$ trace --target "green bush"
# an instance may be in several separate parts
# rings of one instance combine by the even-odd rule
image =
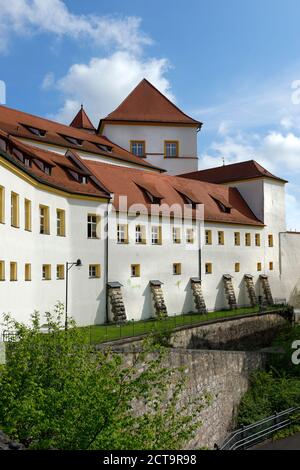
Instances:
[[[127,365],[123,357],[108,350],[96,351],[86,344],[85,333],[71,321],[68,331],[63,330],[62,306],[58,306],[54,315],[47,313],[47,333],[41,333],[40,316],[36,311],[33,315],[31,325],[27,326],[16,322],[9,316],[5,316],[5,328],[16,331],[18,340],[7,344],[7,364],[0,369],[0,427],[11,437],[34,449],[181,449],[186,440],[191,438],[196,428],[200,426],[199,413],[205,402],[205,398],[194,401],[190,400],[182,404],[181,399],[185,382],[182,370],[163,366],[165,350],[161,347],[150,345],[150,341],[144,344],[143,352],[135,354]]]

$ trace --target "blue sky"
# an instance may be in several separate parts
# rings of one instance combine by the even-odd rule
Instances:
[[[187,1],[105,0],[0,0],[0,79],[5,80],[7,87],[7,105],[29,112],[69,122],[82,102],[94,122],[117,106],[139,80],[145,76],[189,114],[205,122],[199,137],[200,168],[221,165],[223,157],[227,163],[255,158],[270,170],[290,181],[287,192],[288,228],[300,230],[300,99],[295,94],[300,86],[299,28],[300,0],[191,0]]]

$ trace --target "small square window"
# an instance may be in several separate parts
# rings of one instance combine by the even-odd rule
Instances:
[[[178,157],[179,155],[179,145],[178,141],[165,141],[165,157],[167,158],[171,158]]]
[[[173,263],[173,275],[181,275],[181,263]]]
[[[2,259],[0,262],[0,281],[4,281],[5,279],[5,263]]]
[[[262,263],[260,262],[258,263],[257,264],[257,270],[258,272],[262,271]]]
[[[234,235],[234,242],[235,246],[240,246],[240,232],[235,232]]]
[[[31,281],[31,264],[27,263],[25,265],[25,281]]]
[[[131,267],[131,277],[140,277],[140,265],[138,264],[132,264]]]
[[[131,141],[130,143],[131,153],[132,153],[136,156],[141,157],[145,157],[145,141]]]
[[[273,247],[274,245],[274,239],[272,234],[269,234],[268,237],[268,245],[269,247]]]
[[[15,262],[10,262],[10,281],[17,281],[17,263]]]
[[[220,245],[224,245],[224,232],[222,231],[218,231],[218,244]]]
[[[99,264],[93,264],[89,265],[89,277],[92,278],[100,278],[101,275],[100,266]]]
[[[194,229],[192,228],[188,228],[186,231],[186,242],[189,244],[193,244],[194,242]]]
[[[57,265],[56,270],[56,276],[58,280],[63,280],[65,277],[65,268],[64,264],[59,264],[61,265]]]
[[[42,280],[51,280],[51,266],[52,265],[46,264],[42,266]]]
[[[251,246],[251,235],[250,233],[246,233],[245,236],[245,245],[247,246]]]
[[[117,227],[117,242],[121,244],[128,243],[128,225],[126,224],[118,224]]]
[[[181,231],[180,227],[172,227],[172,233],[173,243],[176,244],[180,244],[181,242]]]
[[[205,241],[206,245],[212,245],[212,231],[210,230],[206,230],[205,233]]]
[[[206,263],[205,266],[205,273],[208,274],[212,274],[212,263]]]

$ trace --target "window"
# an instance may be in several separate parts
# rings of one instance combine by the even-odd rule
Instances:
[[[68,142],[74,145],[76,145],[81,146],[83,141],[83,140],[72,137],[71,136],[61,135],[61,137],[62,137]]]
[[[4,281],[5,279],[5,263],[2,259],[0,262],[0,281]]]
[[[165,141],[165,156],[166,158],[171,157],[178,157],[179,155],[179,145],[178,141]]]
[[[245,236],[245,245],[247,246],[251,246],[251,235],[250,233],[246,233]]]
[[[128,225],[126,224],[118,224],[117,227],[117,242],[122,244],[123,243],[128,243]]]
[[[240,246],[240,232],[235,232],[234,235],[234,242],[235,246]]]
[[[57,216],[57,236],[65,236],[65,210],[59,209],[56,210]]]
[[[220,245],[224,245],[224,232],[222,231],[218,231],[218,244]]]
[[[269,247],[273,247],[274,245],[274,241],[273,236],[274,235],[270,234],[268,236],[268,245]]]
[[[51,266],[50,264],[46,264],[42,266],[42,280],[51,280]]]
[[[212,245],[212,231],[210,230],[206,230],[205,233],[205,241],[206,245]]]
[[[162,243],[162,230],[161,226],[152,226],[151,229],[151,243],[154,245],[161,245]]]
[[[205,266],[205,273],[208,274],[212,274],[212,263],[206,263]]]
[[[273,271],[274,267],[274,263],[273,262],[269,262],[269,270],[272,271]]]
[[[181,231],[180,227],[172,227],[172,235],[173,243],[177,244],[181,243]]]
[[[30,126],[23,124],[23,126],[33,134],[37,136],[43,137],[44,135],[45,137],[46,131],[41,129],[40,129]]]
[[[181,263],[173,263],[173,275],[181,275]]]
[[[259,262],[257,264],[257,271],[262,271],[262,264],[263,263]]]
[[[235,272],[240,272],[240,263],[235,263]]]
[[[17,281],[17,263],[15,262],[10,262],[10,281]]]
[[[11,194],[11,226],[18,228],[19,226],[19,195],[13,192]]]
[[[193,244],[194,242],[194,229],[190,228],[189,227],[186,231],[186,242],[189,244]]]
[[[131,277],[140,277],[140,265],[138,264],[132,264],[131,267]]]
[[[5,191],[4,187],[0,186],[0,223],[5,223]]]
[[[145,141],[131,141],[130,144],[131,153],[139,157],[145,157]]]
[[[139,225],[137,225],[135,231],[135,243],[138,244],[145,244],[146,242],[146,233],[145,226]]]
[[[58,280],[63,280],[65,277],[65,268],[64,264],[60,264],[56,266],[56,276]]]
[[[94,214],[88,214],[87,219],[87,237],[90,239],[95,239],[99,238],[98,233],[98,228],[100,221],[100,217]]]
[[[255,244],[256,246],[260,246],[261,244],[261,237],[259,233],[256,233],[255,236]]]
[[[39,206],[40,214],[40,234],[49,234],[50,232],[50,216],[49,207],[47,206],[41,205]]]
[[[24,202],[24,207],[25,225],[25,230],[30,231],[31,231],[32,227],[32,225],[31,218],[32,220],[31,213],[31,201],[27,199],[25,199]]]
[[[24,157],[24,161],[23,161],[25,166],[30,167],[31,167],[31,159],[25,156]]]
[[[27,263],[25,265],[25,276],[24,274],[25,281],[31,281],[31,264]]]
[[[89,266],[89,277],[92,278],[100,278],[101,274],[100,269],[100,265],[98,264],[92,264],[90,265]]]

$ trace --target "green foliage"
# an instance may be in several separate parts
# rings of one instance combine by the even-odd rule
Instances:
[[[252,377],[249,391],[244,396],[240,404],[238,420],[239,425],[247,425],[286,409],[299,406],[300,402],[300,365],[293,364],[291,360],[293,352],[292,345],[293,341],[300,338],[300,325],[293,327],[289,327],[282,331],[275,340],[273,345],[277,351],[270,358],[268,370],[255,372]],[[299,420],[299,416],[296,416],[293,428],[298,429]],[[291,433],[290,429],[284,433]]]
[[[29,327],[15,321],[9,316],[5,316],[5,329],[17,331],[18,340],[7,345],[7,364],[0,369],[0,427],[13,438],[34,449],[180,449],[200,425],[199,414],[205,402],[205,396],[196,401],[188,399],[181,400],[185,382],[183,370],[164,366],[166,351],[149,340],[144,343],[143,352],[122,356],[107,350],[96,351],[87,344],[85,332],[71,320],[67,332],[63,328],[63,307],[59,305],[54,314],[46,313],[47,333],[40,333],[41,322],[39,312],[34,313]]]

